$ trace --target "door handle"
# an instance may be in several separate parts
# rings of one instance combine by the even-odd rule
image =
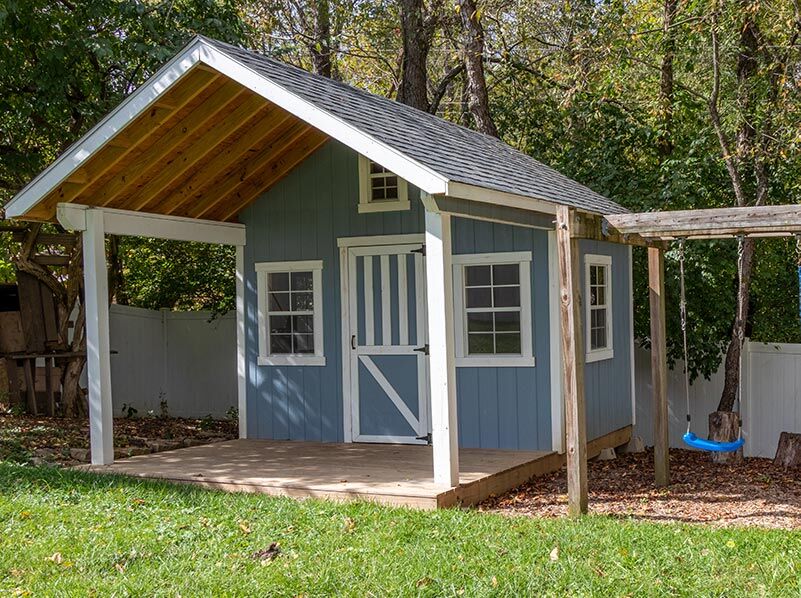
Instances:
[[[355,334],[351,336],[351,346],[352,350],[355,350],[356,348],[356,336]]]

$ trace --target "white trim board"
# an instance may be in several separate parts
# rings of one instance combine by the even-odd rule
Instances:
[[[614,358],[613,325],[613,284],[612,257],[604,254],[584,254],[584,285],[585,307],[584,311],[585,353],[585,364]],[[592,306],[590,304],[590,266],[605,266],[605,303],[604,308],[606,312],[606,347],[599,349],[591,350],[591,336],[590,331]]]
[[[560,454],[565,452],[565,421],[562,388],[562,361],[560,315],[560,295],[556,231],[549,231],[548,236],[548,271],[549,293],[549,306],[550,384],[551,419],[552,449]]]
[[[532,294],[531,251],[512,252],[481,253],[473,254],[456,254],[452,256],[454,328],[455,367],[535,367],[536,363],[533,351],[532,319],[533,315]],[[513,264],[519,266],[521,347],[521,355],[499,354],[467,355],[467,313],[464,303],[464,280],[463,273],[465,265],[480,265],[482,264]]]
[[[337,239],[337,246],[341,248],[356,247],[363,246],[367,247],[383,245],[424,244],[425,240],[425,234],[419,234],[382,235],[374,236],[365,236],[341,237]]]
[[[256,263],[254,268],[257,276],[258,346],[258,357],[257,362],[259,366],[326,366],[326,359],[324,353],[324,335],[322,278],[323,260],[308,260],[302,261],[265,262]],[[299,271],[311,271],[313,278],[313,316],[314,354],[269,354],[269,348],[267,290],[267,275],[272,272],[296,272]]]
[[[68,230],[83,231],[87,229],[87,212],[102,213],[106,234],[148,237],[164,239],[241,246],[246,244],[246,225],[170,216],[107,208],[97,208],[79,204],[59,203],[57,207],[57,221]]]

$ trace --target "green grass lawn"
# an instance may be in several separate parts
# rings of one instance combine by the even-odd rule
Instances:
[[[744,529],[717,530],[699,526],[645,523],[592,516],[577,521],[517,518],[460,510],[421,512],[356,503],[347,505],[225,493],[122,478],[0,463],[0,595],[181,595],[255,595],[264,596],[327,595],[386,596],[409,595],[664,595],[720,596],[797,595],[801,592],[801,537],[791,532]],[[274,542],[281,543],[277,558],[262,562],[252,555]]]

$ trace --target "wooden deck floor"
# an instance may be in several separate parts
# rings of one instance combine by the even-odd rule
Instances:
[[[522,483],[533,476],[551,471],[561,466],[563,457],[555,453],[468,449],[460,450],[460,487],[448,489],[434,484],[431,448],[426,446],[365,444],[332,444],[254,440],[235,440],[124,459],[107,466],[93,466],[90,470],[181,482],[234,491],[245,491],[297,497],[318,497],[342,500],[365,499],[387,504],[427,508],[475,504],[493,493],[499,493]]]

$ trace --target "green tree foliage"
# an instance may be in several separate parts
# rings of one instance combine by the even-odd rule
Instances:
[[[220,314],[235,308],[235,256],[233,247],[196,243],[188,243],[144,238],[122,237],[120,241],[120,253],[122,258],[126,300],[132,305],[152,309],[169,308],[177,310],[210,310]]]

